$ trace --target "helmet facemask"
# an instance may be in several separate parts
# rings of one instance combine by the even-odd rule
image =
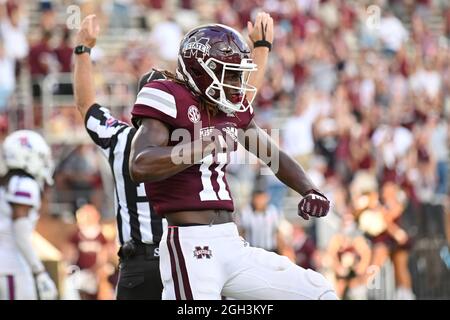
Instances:
[[[212,79],[212,82],[204,92],[207,98],[218,105],[219,109],[226,113],[239,112],[245,112],[250,106],[256,94],[257,89],[248,83],[251,73],[257,70],[257,65],[253,63],[251,59],[242,59],[240,64],[223,62],[214,58],[210,58],[205,62],[201,59],[197,59],[200,65]],[[248,93],[253,93],[252,98],[245,103]]]

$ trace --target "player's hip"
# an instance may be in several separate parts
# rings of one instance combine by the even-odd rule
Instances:
[[[217,209],[219,210],[205,210],[185,211],[181,211],[171,212],[170,214],[166,214],[166,218],[169,226],[187,227],[196,226],[204,226],[225,224],[227,223],[234,222],[233,215],[232,211]]]
[[[190,243],[191,238],[194,242],[209,241],[221,241],[225,239],[232,240],[239,240],[240,238],[237,226],[234,222],[225,222],[227,223],[215,224],[196,224],[179,226],[169,225],[167,229],[163,233],[160,244],[163,243],[173,242],[175,240]]]

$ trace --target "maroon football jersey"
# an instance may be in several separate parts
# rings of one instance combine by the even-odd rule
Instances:
[[[210,155],[202,159],[202,161],[175,175],[162,181],[145,184],[147,195],[156,212],[162,215],[172,212],[216,209],[233,211],[234,207],[232,197],[225,176],[227,158],[225,154],[220,154],[215,157]],[[161,121],[166,124],[169,129],[171,138],[174,130],[181,128],[188,130],[193,141],[199,138],[201,132],[205,132],[211,128],[227,126],[242,129],[247,128],[253,117],[253,110],[251,106],[247,111],[229,115],[221,111],[208,119],[208,112],[199,107],[199,99],[195,96],[184,86],[169,80],[158,80],[146,84],[138,94],[137,99],[132,112],[133,118],[153,118]],[[192,141],[172,141],[169,137],[169,146],[173,146],[179,143],[187,143]]]

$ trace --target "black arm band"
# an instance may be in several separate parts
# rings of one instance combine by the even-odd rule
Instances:
[[[253,43],[254,47],[254,48],[259,47],[267,47],[271,52],[272,44],[266,40],[258,40]]]

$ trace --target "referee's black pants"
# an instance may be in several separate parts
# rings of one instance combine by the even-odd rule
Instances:
[[[120,262],[119,267],[119,278],[117,286],[117,300],[161,300],[163,286],[161,280],[159,266],[159,258],[158,245],[141,244],[137,245],[133,245],[135,249],[131,254],[124,254],[123,246],[119,251]]]

